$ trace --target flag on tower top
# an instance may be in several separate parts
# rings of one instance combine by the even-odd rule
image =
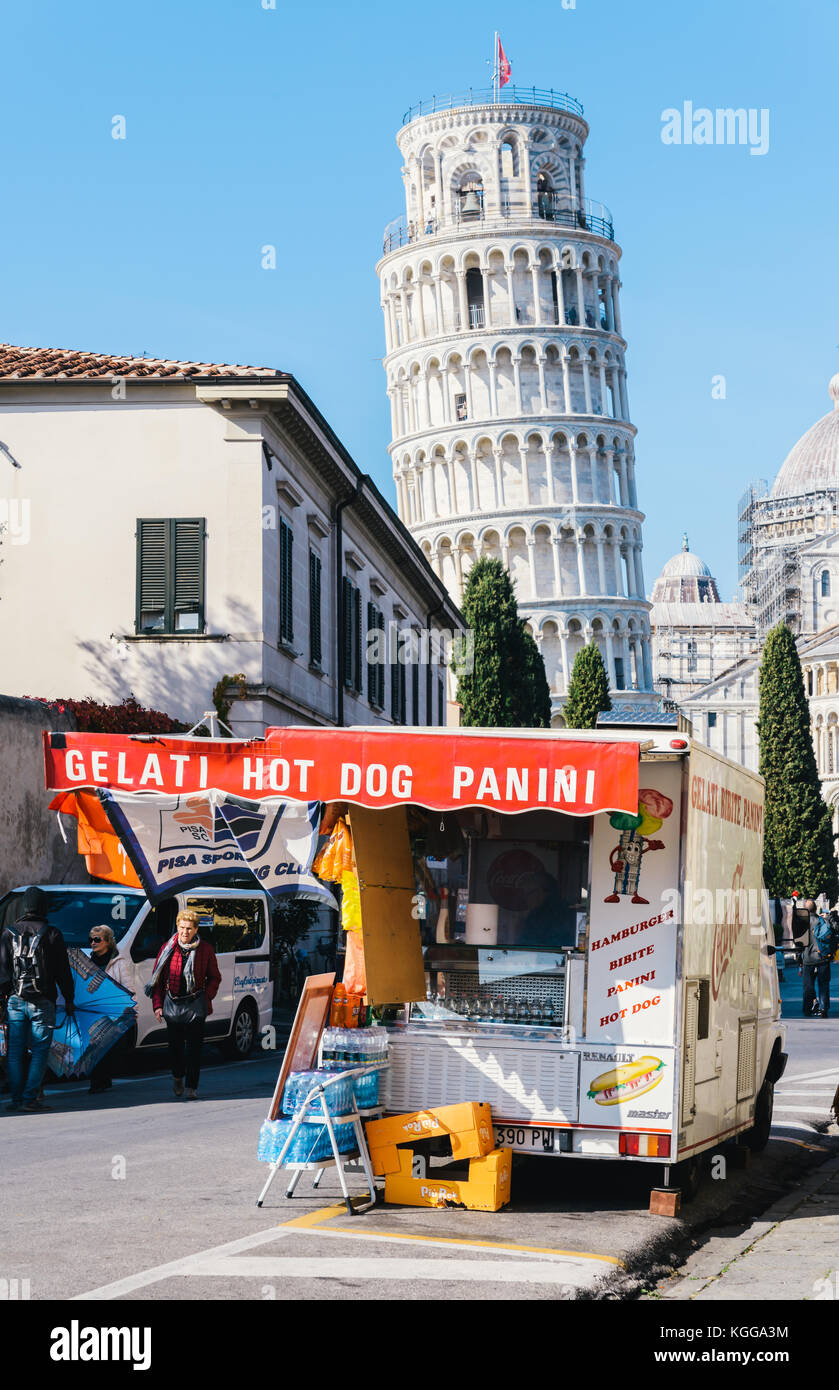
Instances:
[[[498,40],[497,67],[499,88],[504,86],[510,80],[511,74],[511,63],[505,54],[501,40],[499,35]]]

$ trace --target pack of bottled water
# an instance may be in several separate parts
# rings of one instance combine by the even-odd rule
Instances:
[[[297,1115],[307,1096],[315,1086],[334,1075],[334,1070],[324,1068],[320,1070],[296,1072],[290,1075],[285,1085],[282,1104],[282,1114],[287,1115]],[[307,1116],[323,1115],[325,1102],[328,1113],[334,1117],[349,1114],[352,1108],[352,1084],[351,1080],[333,1082],[323,1093],[313,1099],[307,1111]]]
[[[366,1028],[349,1029],[341,1028],[329,1028],[324,1031],[322,1043],[321,1066],[324,1071],[342,1071],[364,1066],[386,1063],[388,1058],[388,1041],[386,1029],[376,1026]],[[380,1069],[363,1076],[354,1078],[352,1082],[358,1109],[371,1109],[378,1105]]]
[[[283,1163],[296,1163],[317,1162],[334,1157],[328,1131],[321,1122],[304,1121],[299,1127],[283,1159]],[[277,1161],[295,1121],[289,1119],[275,1121],[265,1120],[260,1131],[257,1157],[260,1162],[273,1163]],[[353,1125],[346,1123],[334,1126],[339,1154],[350,1152],[357,1146]]]

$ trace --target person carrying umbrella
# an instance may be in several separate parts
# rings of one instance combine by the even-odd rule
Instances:
[[[164,946],[158,956],[145,994],[151,996],[156,1017],[166,1025],[174,1092],[177,1097],[184,1095],[184,1079],[186,1083],[186,1100],[196,1100],[206,1016],[212,1013],[212,1002],[221,983],[221,975],[213,947],[197,935],[201,917],[193,908],[179,911],[176,923],[176,933]]]
[[[120,954],[112,930],[104,924],[92,928],[90,934],[90,958],[93,963],[103,969],[110,978],[130,992],[128,974],[125,961]],[[99,1094],[111,1088],[116,1059],[124,1045],[128,1034],[123,1034],[122,1038],[104,1055],[91,1071],[89,1094]]]
[[[0,1000],[6,1009],[9,1035],[8,1060],[11,1102],[6,1109],[11,1113],[23,1111],[35,1113],[51,1109],[40,1097],[56,1020],[57,992],[61,990],[67,1014],[74,1013],[74,985],[65,943],[61,933],[47,921],[48,904],[46,896],[38,887],[29,887],[24,894],[22,916],[10,927],[6,927],[0,935]],[[27,1049],[30,1055],[28,1069],[26,1065]]]

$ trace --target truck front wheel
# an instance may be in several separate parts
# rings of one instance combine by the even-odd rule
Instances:
[[[755,1105],[754,1122],[753,1126],[742,1135],[742,1142],[755,1152],[759,1152],[765,1148],[769,1140],[773,1115],[774,1095],[774,1084],[767,1077],[759,1091]]]

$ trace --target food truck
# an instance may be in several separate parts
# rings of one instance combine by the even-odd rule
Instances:
[[[688,1187],[699,1154],[738,1137],[757,1148],[768,1141],[774,1085],[786,1066],[772,925],[762,884],[763,786],[762,779],[673,730],[598,731],[276,728],[249,742],[156,736],[151,750],[141,736],[45,735],[47,784],[60,792],[87,786],[187,800],[212,790],[255,801],[303,802],[350,826],[359,894],[367,997],[389,1030],[390,1063],[385,1089],[386,1108],[394,1114],[467,1100],[490,1103],[498,1145],[555,1159],[592,1158],[665,1165],[666,1179]]]

